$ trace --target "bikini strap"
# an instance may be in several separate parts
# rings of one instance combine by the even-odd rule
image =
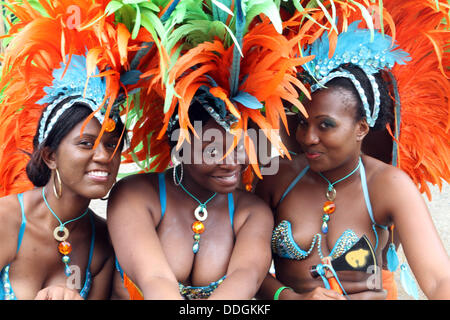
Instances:
[[[161,209],[161,217],[160,222],[161,222],[165,213],[166,209],[167,200],[166,199],[166,191],[165,176],[164,172],[162,173],[158,173],[159,194]]]
[[[89,293],[91,287],[92,281],[92,276],[90,270],[94,249],[95,241],[95,224],[94,215],[91,210],[89,216],[90,217],[91,227],[91,240],[89,254],[88,263],[86,268],[85,277],[85,281],[83,287],[80,291],[80,294],[83,299],[86,299]]]
[[[23,193],[21,193],[17,195],[21,209],[22,220],[19,232],[17,248],[16,255],[19,250],[23,237],[26,225],[27,220],[26,219],[24,207],[23,197]]]
[[[231,228],[232,228],[234,234],[234,224],[233,226],[234,218],[234,210],[235,212],[234,204],[234,200],[233,195],[232,193],[228,193],[228,207],[230,220],[231,224]]]
[[[387,226],[381,225],[376,223],[374,219],[373,211],[368,190],[367,182],[364,165],[363,164],[361,160],[360,171],[361,183],[365,200],[367,209],[369,214],[369,216],[372,222],[372,228],[374,232],[376,238],[375,251],[376,251],[378,244],[378,235],[376,230],[376,226],[385,230],[389,229],[388,228]]]
[[[279,206],[286,196],[295,186],[298,182],[306,173],[309,169],[309,165],[307,165],[297,176],[291,183],[285,191],[279,201],[277,207]]]
[[[92,259],[94,249],[95,239],[95,223],[94,218],[92,212],[90,212],[91,229],[92,230],[91,235],[91,241],[89,254],[89,258],[87,268],[87,270],[90,270],[90,267]]]

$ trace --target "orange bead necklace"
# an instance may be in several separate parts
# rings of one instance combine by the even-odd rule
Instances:
[[[42,196],[47,207],[52,214],[53,214],[60,224],[60,225],[55,228],[53,234],[55,240],[59,241],[58,250],[63,255],[62,260],[65,265],[65,273],[68,277],[72,274],[69,266],[70,260],[69,254],[71,253],[72,249],[71,244],[67,241],[66,241],[69,236],[69,230],[64,226],[69,223],[73,222],[82,218],[88,213],[89,209],[88,207],[83,214],[76,218],[70,220],[63,223],[49,205],[47,200],[45,196],[45,186],[42,190]],[[61,236],[60,233],[64,233]]]
[[[330,219],[330,215],[333,214],[336,208],[334,201],[336,197],[336,190],[334,187],[334,185],[348,178],[354,174],[359,168],[361,164],[361,156],[355,169],[344,177],[332,183],[325,177],[322,173],[318,172],[319,175],[328,182],[328,187],[325,195],[327,199],[323,206],[324,213],[322,217],[322,224],[321,229],[322,233],[327,234],[328,232],[328,223]]]

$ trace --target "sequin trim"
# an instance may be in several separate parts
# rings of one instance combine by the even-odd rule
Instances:
[[[179,288],[180,294],[184,297],[189,300],[198,299],[204,299],[210,297],[210,296],[213,292],[223,281],[226,277],[227,276],[223,276],[222,278],[217,281],[211,283],[207,286],[199,287],[190,286],[186,286],[180,283],[179,284]]]

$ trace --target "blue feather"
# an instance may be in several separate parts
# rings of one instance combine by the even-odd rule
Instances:
[[[168,19],[173,11],[174,11],[180,0],[175,0],[169,7],[166,12],[165,12],[161,18],[161,21],[164,22]]]
[[[411,59],[406,52],[398,48],[397,44],[392,45],[392,38],[379,32],[375,32],[373,41],[371,31],[367,29],[359,29],[358,25],[361,21],[356,21],[349,25],[347,31],[339,34],[335,51],[332,58],[328,60],[329,47],[328,34],[326,31],[323,36],[306,49],[306,55],[315,55],[315,59],[305,64],[307,68],[312,73],[311,75],[320,79],[326,76],[332,70],[344,63],[352,63],[359,66],[368,74],[374,74],[385,67],[392,68],[395,63],[403,64]]]
[[[418,300],[418,289],[415,281],[411,274],[409,269],[407,265],[404,262],[400,267],[401,271],[400,275],[400,279],[403,287],[407,294],[411,296],[416,300]]]
[[[98,105],[101,105],[106,92],[106,84],[103,77],[90,77],[85,91],[85,87],[88,79],[87,75],[86,56],[72,55],[69,66],[68,66],[63,78],[62,77],[66,66],[62,61],[59,69],[54,69],[52,73],[53,79],[52,85],[49,87],[45,87],[46,96],[39,100],[37,104],[51,103],[59,97],[63,95],[68,96],[74,96],[78,95],[83,96],[84,91],[85,95],[84,97],[93,101]],[[97,67],[93,75],[99,74]],[[67,55],[66,59],[69,60]]]
[[[396,251],[395,246],[392,242],[389,246],[389,247],[388,251],[386,255],[387,259],[387,266],[390,272],[395,272],[399,265],[399,261],[398,256]]]
[[[233,100],[240,103],[244,106],[251,109],[260,109],[264,107],[258,100],[257,98],[252,95],[248,93],[243,91],[239,91],[237,95],[232,98],[232,100]]]

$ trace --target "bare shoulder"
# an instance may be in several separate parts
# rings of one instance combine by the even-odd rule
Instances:
[[[16,194],[10,195],[0,198],[0,252],[1,250],[0,259],[1,260],[7,259],[4,261],[0,261],[1,262],[11,261],[13,259],[17,246],[17,241],[19,233],[20,226],[22,221],[21,208]],[[4,267],[1,264],[0,267]]]
[[[386,224],[394,219],[394,216],[406,214],[410,214],[411,210],[417,211],[420,207],[426,213],[426,206],[422,197],[417,187],[409,176],[405,172],[400,169],[384,163],[374,158],[366,157],[364,159],[366,168],[367,182],[371,201],[374,208],[375,219],[380,223]]]
[[[19,227],[21,223],[22,219],[21,212],[21,208],[18,199],[18,197],[15,193],[14,195],[10,195],[0,198],[0,230],[5,231],[3,230],[8,230],[11,228],[15,229]]]
[[[270,164],[271,167],[270,174],[264,175],[262,180],[258,181],[256,188],[255,193],[266,201],[273,209],[277,205],[279,200],[284,192],[292,181],[307,165],[307,161],[303,155],[296,155],[290,160],[286,158],[278,158],[280,157],[273,158]]]
[[[259,197],[251,193],[239,190],[236,190],[235,195],[235,230],[239,230],[242,225],[251,220],[252,222],[260,226],[269,226],[271,230],[273,223],[273,217],[272,212],[269,206]]]
[[[120,193],[126,193],[139,195],[139,194],[150,191],[155,190],[155,186],[154,181],[156,178],[157,174],[153,173],[145,173],[143,174],[134,174],[123,178],[116,183],[111,191],[111,194]]]
[[[400,169],[371,157],[364,157],[364,160],[368,177],[368,181],[375,191],[377,191],[385,193],[389,191],[397,192],[402,190],[406,190],[417,189],[411,178],[403,171]]]
[[[129,221],[130,217],[133,216],[133,221],[138,223],[151,217],[154,224],[156,225],[160,218],[161,214],[161,210],[159,197],[158,174],[154,173],[144,173],[129,176],[124,178],[117,182],[111,191],[108,202],[107,211],[108,218],[106,222],[110,225],[113,220],[117,223],[122,224],[125,220]]]

